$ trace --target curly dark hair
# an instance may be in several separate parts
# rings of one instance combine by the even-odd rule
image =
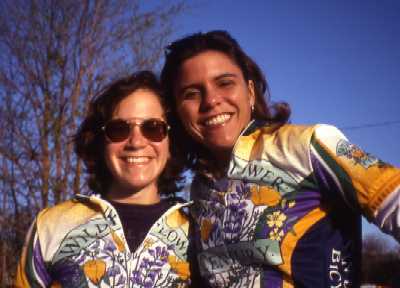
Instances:
[[[90,189],[104,197],[108,191],[112,180],[112,176],[108,169],[104,159],[105,143],[105,137],[102,128],[112,117],[113,112],[118,104],[125,98],[138,89],[149,89],[157,95],[164,110],[167,111],[164,101],[163,92],[162,88],[156,76],[150,71],[140,71],[130,76],[117,80],[103,88],[99,94],[89,103],[87,114],[74,137],[74,145],[76,154],[82,159],[85,165],[88,176],[88,184]],[[171,156],[166,165],[158,180],[158,189],[160,194],[172,197],[176,195],[174,193],[182,189],[182,174],[184,167],[181,153],[175,144],[174,138],[170,137],[169,147]],[[169,122],[169,113],[166,113],[167,122]],[[172,126],[170,132],[175,130]]]
[[[228,56],[240,69],[246,82],[250,80],[253,81],[255,90],[255,101],[254,110],[252,114],[253,119],[268,121],[276,124],[279,126],[287,122],[290,116],[290,106],[286,103],[282,102],[269,105],[270,95],[268,85],[264,75],[259,67],[242,49],[238,43],[228,32],[221,30],[216,30],[205,33],[196,33],[175,41],[166,47],[165,54],[166,59],[161,74],[161,82],[164,88],[166,100],[167,104],[173,112],[174,118],[171,119],[171,125],[176,127],[176,136],[180,139],[179,143],[185,143],[182,147],[185,151],[186,161],[187,165],[195,170],[199,162],[210,157],[205,148],[195,142],[185,133],[176,113],[176,99],[174,95],[174,89],[181,66],[185,61],[203,52],[211,50],[221,52]]]

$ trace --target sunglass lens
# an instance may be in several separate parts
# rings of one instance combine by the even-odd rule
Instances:
[[[150,119],[143,122],[141,127],[143,135],[150,140],[154,142],[159,142],[163,140],[166,137],[167,133],[167,126],[165,122],[158,120],[154,119]]]
[[[129,137],[130,133],[130,124],[122,120],[114,120],[109,122],[108,122],[106,126],[105,127],[105,133],[106,135],[111,141],[116,142],[120,142],[125,140]]]

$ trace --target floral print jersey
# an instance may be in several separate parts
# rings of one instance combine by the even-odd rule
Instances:
[[[334,127],[326,125],[306,126],[285,125],[277,129],[262,122],[252,122],[242,134],[235,145],[228,169],[224,177],[217,179],[206,173],[197,175],[192,183],[191,194],[195,203],[193,209],[200,271],[203,277],[212,287],[359,287],[361,243],[361,214],[400,241],[400,170],[381,161],[350,143],[341,132]]]
[[[130,251],[124,235],[120,219],[114,208],[106,201],[96,196],[86,196],[78,195],[76,199],[65,202],[40,212],[29,231],[17,272],[15,287],[187,287],[190,281],[189,264],[187,260],[189,222],[187,217],[181,209],[189,204],[177,203],[165,212],[154,224],[141,244],[136,251]]]

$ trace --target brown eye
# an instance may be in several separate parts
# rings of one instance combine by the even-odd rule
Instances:
[[[188,89],[182,93],[182,99],[188,99],[188,100],[192,99],[196,99],[201,97],[201,93],[200,90],[196,89]]]
[[[218,83],[218,86],[221,87],[228,87],[234,85],[234,81],[230,79],[222,79],[224,80],[220,80]]]

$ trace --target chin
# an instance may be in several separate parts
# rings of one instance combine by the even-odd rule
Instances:
[[[211,142],[207,143],[207,145],[208,149],[212,151],[216,154],[217,153],[224,153],[231,152],[232,149],[235,143],[232,141],[225,141],[223,142],[219,141],[217,142]]]

